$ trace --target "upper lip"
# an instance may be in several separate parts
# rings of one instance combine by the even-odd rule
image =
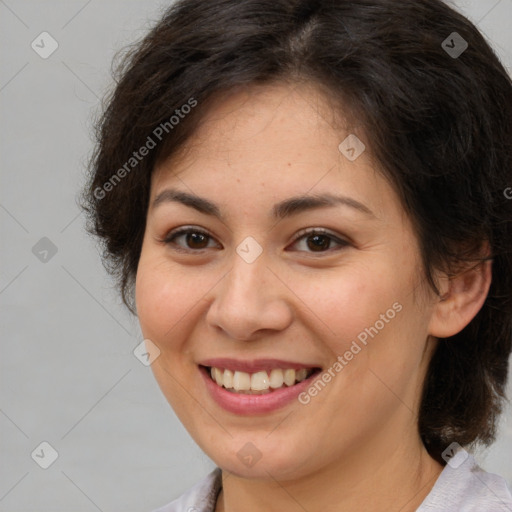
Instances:
[[[233,371],[240,371],[248,373],[254,373],[260,371],[277,368],[282,369],[293,369],[298,370],[302,368],[311,369],[320,367],[319,365],[274,359],[267,358],[267,359],[242,360],[230,358],[212,358],[201,361],[197,364],[204,366],[226,369]]]

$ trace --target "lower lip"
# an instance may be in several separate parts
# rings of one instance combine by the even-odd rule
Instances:
[[[258,395],[237,393],[228,391],[214,382],[208,374],[208,370],[204,367],[200,367],[200,372],[205,381],[206,387],[214,401],[220,406],[226,410],[233,413],[243,415],[254,415],[272,412],[285,406],[297,398],[299,394],[307,389],[311,384],[312,380],[319,375],[320,371],[316,371],[309,377],[293,386],[280,388],[265,394]]]

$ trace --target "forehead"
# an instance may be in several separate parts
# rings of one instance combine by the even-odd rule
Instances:
[[[356,134],[348,130],[341,121],[343,114],[333,108],[334,102],[314,86],[307,84],[276,83],[269,85],[254,85],[225,92],[207,107],[198,127],[181,150],[156,166],[152,181],[152,197],[171,183],[190,189],[201,195],[215,195],[227,198],[236,190],[239,197],[251,198],[254,202],[259,195],[275,201],[282,199],[287,195],[330,192],[347,193],[373,203],[373,211],[383,210],[382,200],[390,196],[389,186],[378,170],[367,144],[359,157],[351,162],[340,149],[340,144]],[[364,133],[356,131],[360,138],[365,139]]]
[[[321,93],[317,86],[307,83],[274,82],[267,84],[252,84],[236,87],[216,93],[205,102],[196,107],[200,112],[201,117],[192,135],[165,161],[165,165],[157,164],[155,171],[159,171],[172,162],[175,168],[182,170],[194,161],[203,158],[219,158],[241,154],[247,161],[256,151],[259,155],[260,161],[267,156],[274,161],[279,160],[281,155],[294,156],[295,163],[305,162],[312,151],[332,153],[333,147],[337,148],[343,134],[348,132],[344,125],[346,121],[339,108],[334,108],[334,102],[330,96]]]
[[[314,85],[309,83],[276,82],[269,84],[253,84],[224,91],[210,99],[202,114],[202,118],[192,138],[185,147],[193,146],[195,157],[200,153],[200,144],[210,153],[212,149],[220,155],[223,151],[251,153],[251,148],[256,148],[261,153],[261,144],[270,149],[290,145],[299,150],[305,147],[297,144],[302,141],[308,149],[313,145],[319,149],[336,143],[345,128],[346,120],[339,108],[334,108],[334,101]],[[274,150],[273,159],[278,154]]]

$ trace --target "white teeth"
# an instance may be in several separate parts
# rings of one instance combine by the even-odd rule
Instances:
[[[222,372],[220,369],[216,368],[214,368],[214,374],[213,376],[218,385],[222,386],[223,382],[223,377]]]
[[[244,372],[235,371],[233,378],[233,388],[237,391],[244,390],[250,390],[251,386],[251,378],[249,374]],[[222,386],[222,383],[218,384]]]
[[[239,371],[234,371],[212,367],[210,371],[212,379],[220,386],[235,392],[260,393],[266,393],[284,386],[293,386],[296,382],[300,382],[304,380],[311,374],[312,370],[304,368],[298,370],[292,369],[272,369],[269,374],[267,371],[259,371],[252,374]]]
[[[296,372],[296,376],[295,377],[298,382],[300,382],[304,380],[307,376],[308,372],[308,370],[304,368],[302,368]]]
[[[233,388],[233,383],[234,373],[230,370],[226,369],[225,371],[224,369],[223,379],[223,383],[224,387],[229,388]]]
[[[269,387],[269,379],[268,375],[266,371],[261,371],[251,375],[251,381],[250,385],[251,389],[256,391],[267,390]]]
[[[291,386],[295,383],[295,379],[296,373],[294,369],[286,369],[284,372],[284,382],[287,386]]]
[[[274,389],[279,388],[283,386],[284,380],[283,371],[280,369],[272,369],[270,375],[270,387]]]

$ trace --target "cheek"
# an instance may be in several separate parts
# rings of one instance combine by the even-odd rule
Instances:
[[[164,329],[168,319],[164,313],[166,305],[170,299],[170,290],[166,279],[159,278],[160,274],[154,264],[146,258],[141,257],[137,272],[135,294],[138,317],[144,336],[148,338]]]
[[[135,293],[138,319],[144,338],[152,341],[158,346],[160,353],[151,366],[154,375],[163,393],[175,411],[181,416],[186,417],[188,408],[184,406],[190,399],[186,391],[185,383],[192,379],[195,368],[187,359],[186,341],[195,322],[190,321],[201,296],[193,287],[189,278],[182,275],[169,265],[167,261],[148,252],[142,252],[137,272]]]
[[[135,293],[138,318],[144,336],[148,338],[158,340],[159,344],[166,343],[166,340],[174,338],[174,331],[178,325],[180,319],[190,312],[198,301],[197,295],[192,288],[190,279],[177,273],[170,268],[168,263],[143,252],[139,264],[137,272]]]
[[[413,278],[416,268],[411,260],[405,261],[397,256],[395,260],[382,258],[371,265],[352,265],[345,270],[315,278],[314,285],[311,280],[295,279],[296,286],[294,290],[310,311],[309,316],[318,347],[323,351],[328,350],[332,363],[337,360],[341,364],[332,370],[338,375],[335,386],[341,386],[339,391],[343,396],[350,389],[354,389],[362,402],[365,396],[370,403],[377,396],[390,394],[387,388],[380,382],[379,377],[401,394],[407,392],[406,388],[419,370],[425,341],[428,312],[426,308],[421,308],[415,303]],[[357,409],[357,402],[352,405]]]
[[[305,311],[311,311],[311,321],[316,326],[315,330],[319,336],[324,333],[323,339],[330,339],[331,350],[338,354],[342,354],[365,328],[372,326],[380,319],[380,315],[391,309],[390,317],[394,314],[393,305],[404,294],[390,272],[378,272],[375,265],[372,271],[365,267],[353,267],[322,275],[318,274],[314,279],[294,278],[294,290],[305,306]]]

